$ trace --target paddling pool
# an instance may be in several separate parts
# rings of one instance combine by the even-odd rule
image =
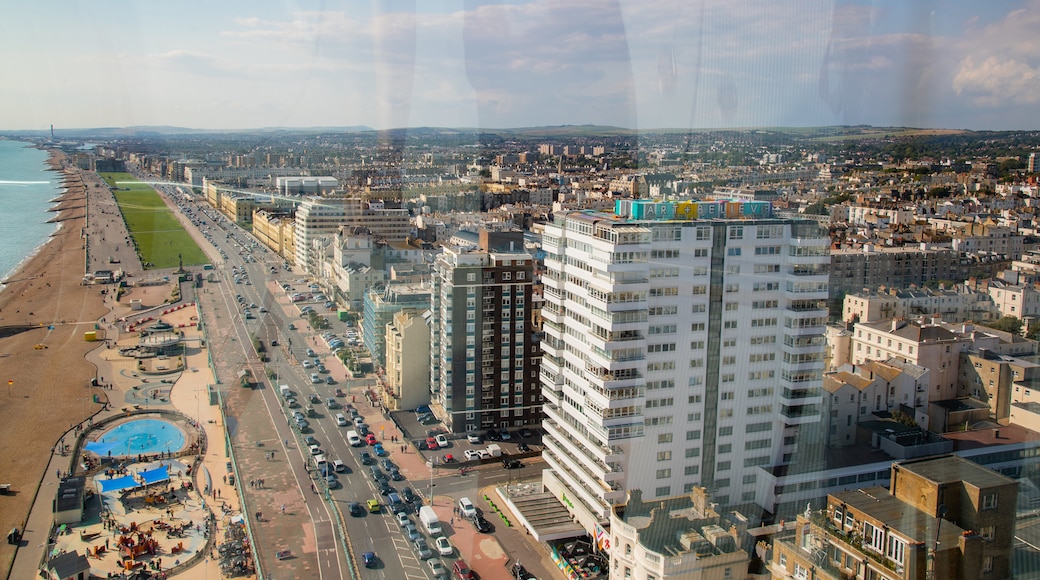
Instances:
[[[177,452],[184,448],[185,442],[185,433],[173,423],[164,420],[152,419],[141,419],[123,423],[107,431],[97,441],[112,445],[112,455],[123,455],[152,454],[164,452]]]

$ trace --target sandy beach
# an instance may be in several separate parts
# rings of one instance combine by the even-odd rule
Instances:
[[[66,432],[101,408],[101,404],[92,402],[94,394],[106,401],[105,391],[88,386],[96,369],[84,356],[102,343],[84,341],[84,332],[94,329],[98,319],[107,313],[99,287],[82,284],[86,251],[82,234],[86,218],[86,191],[77,171],[64,173],[65,192],[56,206],[53,220],[63,225],[39,251],[6,281],[7,285],[0,294],[0,398],[3,402],[4,420],[0,422],[0,484],[11,484],[11,495],[0,496],[0,527],[5,533],[13,527],[22,527],[37,493],[40,481],[54,447]],[[6,575],[13,559],[14,547],[4,543],[0,545],[0,570]],[[65,154],[53,150],[48,163],[54,171],[64,171]]]

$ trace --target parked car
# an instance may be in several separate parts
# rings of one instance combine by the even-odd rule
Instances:
[[[447,570],[439,560],[433,559],[428,562],[429,567],[433,576],[434,580],[448,580],[448,574]]]
[[[479,434],[473,433],[468,433],[467,438],[468,442],[472,444],[481,444],[482,440]]]
[[[435,546],[441,556],[450,556],[454,553],[454,549],[447,537],[443,536],[438,536],[435,540]]]
[[[445,448],[449,446],[449,442],[447,438],[444,434],[440,434],[434,437],[438,447]]]
[[[422,560],[433,558],[434,554],[427,544],[425,539],[418,539],[413,544],[413,548],[419,558]]]

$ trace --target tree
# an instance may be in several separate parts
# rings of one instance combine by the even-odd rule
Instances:
[[[1040,323],[1035,323],[1030,325],[1028,329],[1026,334],[1026,338],[1033,340],[1040,340]]]
[[[1018,317],[1008,315],[1010,316],[1004,316],[996,321],[985,325],[990,328],[1015,334],[1020,334],[1022,329],[1022,322]]]

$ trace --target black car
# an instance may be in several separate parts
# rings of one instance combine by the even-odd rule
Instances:
[[[413,491],[410,487],[406,487],[401,491],[401,495],[404,501],[411,503],[417,499],[417,497]]]
[[[356,517],[360,517],[364,515],[365,511],[364,507],[360,503],[356,502],[349,502],[349,511],[350,515]]]
[[[514,469],[523,467],[523,464],[519,460],[515,459],[503,459],[503,467],[506,469]]]
[[[391,487],[387,481],[379,481],[379,493],[385,497],[391,493],[395,493],[394,487]]]
[[[375,459],[366,451],[365,452],[361,452],[360,456],[361,464],[365,465],[375,464]]]
[[[493,529],[490,523],[482,516],[478,515],[477,517],[472,520],[473,524],[477,531],[484,533],[490,533]]]
[[[530,447],[525,443],[524,442],[520,442],[517,446],[517,450],[520,452],[526,452],[530,451]]]
[[[520,437],[525,438],[532,438],[534,435],[532,431],[528,428],[522,428],[519,432]]]
[[[499,431],[495,429],[489,429],[485,435],[485,439],[493,441],[501,441],[501,436]]]

